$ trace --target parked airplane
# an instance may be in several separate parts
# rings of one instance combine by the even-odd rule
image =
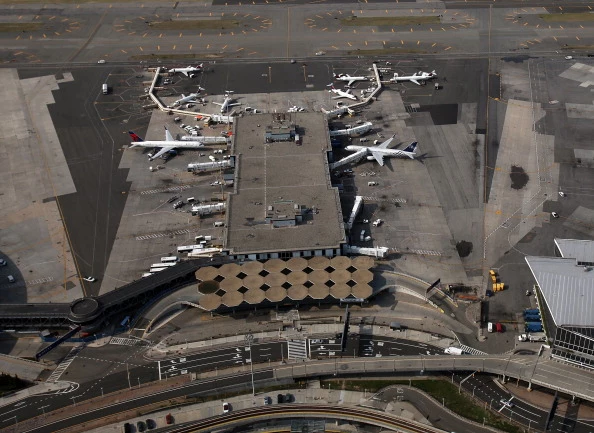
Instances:
[[[350,87],[354,83],[357,81],[367,81],[368,79],[367,77],[361,76],[351,76],[347,74],[334,74],[334,79],[340,81],[348,81],[347,86]]]
[[[234,106],[241,105],[240,103],[232,103],[233,99],[230,95],[234,92],[232,91],[226,91],[224,100],[222,103],[214,102],[212,103],[221,106],[220,112],[222,113],[226,113],[230,107]]]
[[[405,81],[409,81],[421,86],[421,81],[423,82],[437,77],[437,74],[434,69],[433,71],[429,73],[420,71],[417,73],[415,73],[411,76],[399,76],[398,73],[394,73],[394,76],[389,81],[393,83]]]
[[[352,156],[359,154],[360,157],[366,156],[367,160],[376,160],[380,166],[384,166],[384,157],[407,157],[411,159],[415,159],[417,142],[412,143],[402,150],[394,149],[390,149],[388,148],[395,136],[394,134],[391,138],[376,146],[369,146],[371,147],[356,145],[350,145],[345,147],[346,150],[356,152]]]
[[[178,99],[179,100],[174,101],[173,106],[178,106],[185,103],[193,103],[197,102],[196,98],[198,97],[198,93],[192,93],[186,96],[182,93],[182,98]]]
[[[351,89],[346,90],[348,91],[343,91],[339,89],[336,89],[332,83],[327,86],[332,88],[328,91],[335,94],[338,95],[331,98],[333,99],[347,98],[353,100],[357,100],[357,97],[353,94],[351,93]]]
[[[195,76],[197,72],[202,72],[203,68],[203,64],[201,64],[195,67],[191,66],[190,66],[183,68],[173,68],[169,69],[170,74],[171,73],[182,73],[187,76],[191,78]]]
[[[160,149],[156,154],[149,153],[149,160],[151,161],[167,153],[172,154],[176,154],[175,148],[194,149],[204,147],[203,141],[183,141],[175,140],[166,127],[165,128],[165,141],[145,141],[135,133],[132,131],[128,132],[133,141],[130,147],[151,147],[149,148],[159,147]]]

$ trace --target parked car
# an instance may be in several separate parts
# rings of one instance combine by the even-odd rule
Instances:
[[[278,394],[277,397],[277,403],[282,404],[280,403],[284,403],[284,395],[282,394]]]
[[[144,421],[138,421],[137,424],[137,431],[140,432],[144,432],[146,429],[146,423],[145,425]]]
[[[230,412],[231,408],[230,404],[228,402],[224,402],[223,405],[223,413],[227,413]]]
[[[269,396],[265,396],[263,399],[264,405],[268,405],[272,404],[272,400]]]
[[[174,419],[170,412],[169,414],[166,415],[165,419],[167,424],[169,425],[174,423]]]
[[[147,419],[146,421],[146,425],[149,430],[155,429],[157,425],[156,424],[155,420],[151,419]]]

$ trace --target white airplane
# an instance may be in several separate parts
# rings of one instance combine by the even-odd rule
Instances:
[[[224,100],[222,103],[214,102],[212,103],[221,106],[220,112],[222,113],[226,113],[230,107],[234,106],[241,105],[240,103],[232,103],[233,99],[230,95],[234,92],[232,91],[226,91]]]
[[[367,81],[368,79],[367,77],[361,76],[351,76],[347,74],[334,74],[334,79],[340,81],[348,81],[347,86],[349,87],[353,85],[356,81]]]
[[[339,89],[336,89],[332,83],[327,86],[332,88],[328,91],[337,95],[331,98],[334,99],[347,98],[353,100],[357,100],[357,97],[353,94],[351,93],[351,89],[346,90],[348,91],[343,91]]]
[[[173,106],[177,106],[181,105],[185,103],[193,103],[197,102],[196,98],[198,97],[198,93],[192,93],[188,95],[187,96],[183,94],[182,93],[182,98],[178,99],[179,100],[174,101]]]
[[[384,166],[384,157],[407,157],[411,159],[415,159],[417,142],[412,143],[402,150],[394,149],[390,149],[388,148],[395,136],[394,134],[391,138],[376,146],[369,146],[371,147],[356,145],[350,145],[345,147],[346,150],[356,152],[351,156],[359,155],[360,159],[365,156],[368,160],[376,160],[380,166]]]
[[[132,131],[128,131],[133,141],[130,147],[159,147],[160,149],[156,154],[149,153],[149,160],[151,161],[159,157],[168,153],[174,155],[176,154],[175,148],[194,149],[204,147],[203,141],[183,141],[175,140],[166,127],[165,128],[165,141],[145,141],[135,133]]]
[[[169,69],[169,72],[174,73],[182,73],[187,76],[191,78],[195,76],[197,72],[202,72],[203,68],[203,64],[201,64],[195,67],[191,66],[190,66],[183,68],[173,68]]]
[[[429,73],[420,71],[417,73],[415,73],[411,76],[399,76],[398,73],[394,73],[394,76],[389,81],[393,83],[405,81],[409,81],[414,83],[420,86],[422,81],[423,82],[437,77],[437,74],[434,69],[433,71]]]

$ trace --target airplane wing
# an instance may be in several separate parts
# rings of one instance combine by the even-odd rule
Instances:
[[[330,99],[338,99],[343,98],[343,96],[334,96]]]
[[[173,147],[169,146],[171,147],[163,147],[150,159],[153,160],[161,156],[167,152],[175,148]]]
[[[411,78],[410,81],[420,86],[421,85],[420,82],[413,78]]]
[[[165,128],[165,141],[174,141],[174,139],[171,134],[168,130],[169,129]]]
[[[350,81],[349,79],[347,86],[350,86],[348,87],[353,86],[351,85],[357,81],[353,79],[352,79]]]
[[[371,149],[370,150],[370,151],[372,155],[381,167],[382,166],[384,165],[384,154],[381,152]]]
[[[382,149],[386,149],[391,143],[395,137],[395,134],[394,134],[387,140],[386,140],[377,146],[377,148]]]
[[[182,72],[184,75],[188,76],[188,71],[184,70],[178,72]]]
[[[220,103],[212,101],[213,104],[221,106],[224,104],[222,103]]]

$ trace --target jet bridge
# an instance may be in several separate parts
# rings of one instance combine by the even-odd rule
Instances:
[[[363,152],[359,151],[347,156],[336,162],[329,164],[330,171],[349,163],[358,161],[363,158],[366,154],[366,152]]]
[[[347,230],[351,230],[353,226],[355,219],[360,211],[362,207],[363,203],[363,197],[361,196],[356,196],[354,205],[346,225]]]

